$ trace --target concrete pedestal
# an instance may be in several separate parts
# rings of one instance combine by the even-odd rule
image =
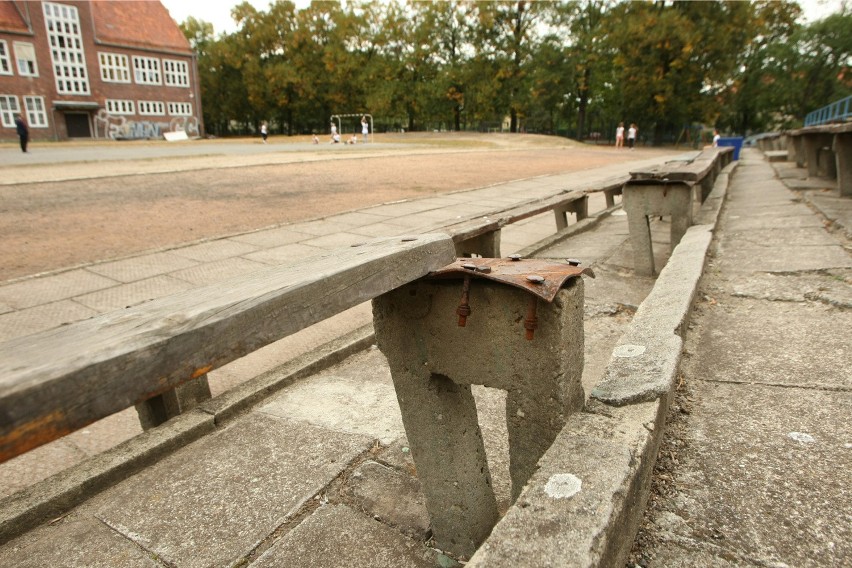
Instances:
[[[418,280],[373,300],[374,322],[378,346],[388,359],[412,454],[426,497],[436,546],[468,558],[487,537],[499,517],[470,385],[477,384],[508,391],[506,407],[513,498],[517,497],[543,455],[573,412],[579,411],[585,402],[581,381],[583,365],[583,282],[577,277],[560,290],[551,304],[521,289],[483,279],[471,280],[468,301],[471,311],[464,327],[459,327],[457,311],[462,293],[462,280]],[[538,325],[532,340],[525,339],[524,323],[531,301],[536,303]]]

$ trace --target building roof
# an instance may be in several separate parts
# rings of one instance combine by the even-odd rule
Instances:
[[[192,53],[189,43],[167,10],[159,0],[150,0],[126,2],[110,0],[93,0],[92,9],[96,38],[101,41],[123,45]]]
[[[13,2],[9,0],[0,0],[0,30],[5,31],[24,32],[28,32],[29,28]]]

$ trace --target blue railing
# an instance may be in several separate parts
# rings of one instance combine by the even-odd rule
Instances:
[[[808,114],[805,119],[804,126],[814,126],[836,122],[841,122],[852,119],[852,95]]]

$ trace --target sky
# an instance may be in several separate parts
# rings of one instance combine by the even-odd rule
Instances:
[[[230,15],[231,8],[241,2],[233,0],[161,0],[163,5],[168,9],[172,17],[176,22],[180,23],[190,16],[213,24],[215,33],[232,32],[237,29]],[[820,19],[839,10],[844,0],[799,0],[799,4],[803,7],[805,17],[808,22]],[[270,0],[247,0],[260,11],[266,11],[270,5]],[[310,4],[310,0],[296,0],[296,7],[303,8]]]

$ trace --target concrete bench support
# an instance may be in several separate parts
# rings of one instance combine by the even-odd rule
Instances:
[[[462,280],[420,280],[380,296],[373,301],[374,323],[378,346],[388,359],[408,439],[425,495],[437,547],[468,558],[486,538],[499,518],[471,387],[473,384],[507,390],[506,410],[513,500],[518,496],[540,460],[572,414],[581,410],[585,398],[581,382],[583,363],[583,282],[575,277],[548,303],[524,290],[484,279],[472,279],[469,290],[470,313],[464,327],[459,327],[456,311],[462,296]],[[531,301],[536,302],[538,326],[532,340],[525,339],[524,321]]]
[[[212,398],[207,375],[206,374],[182,384],[173,389],[135,405],[136,410],[143,430],[148,430],[162,424],[168,420],[183,413],[187,412],[202,403]]]
[[[497,230],[486,232],[466,240],[454,243],[456,254],[459,257],[470,257],[474,255],[491,258],[500,258],[501,230]]]
[[[804,146],[805,158],[809,177],[816,177],[822,175],[828,177],[833,177],[832,173],[834,169],[833,160],[833,156],[828,157],[826,154],[831,154],[832,136],[828,135],[811,134],[804,137]],[[832,162],[831,166],[828,162]]]
[[[634,268],[637,274],[652,277],[655,273],[653,250],[649,222],[649,216],[671,215],[671,248],[676,246],[692,223],[694,203],[694,186],[686,182],[662,184],[629,184],[624,188],[623,207],[627,214],[631,243],[634,255]]]
[[[567,217],[568,212],[576,214],[576,220],[579,221],[588,217],[588,196],[583,196],[583,197],[572,202],[559,207],[554,208],[554,213],[557,227],[557,231],[567,228],[568,224]]]
[[[837,178],[840,196],[845,197],[852,197],[852,132],[848,132],[835,135],[833,144],[833,148],[836,158],[836,168]]]

